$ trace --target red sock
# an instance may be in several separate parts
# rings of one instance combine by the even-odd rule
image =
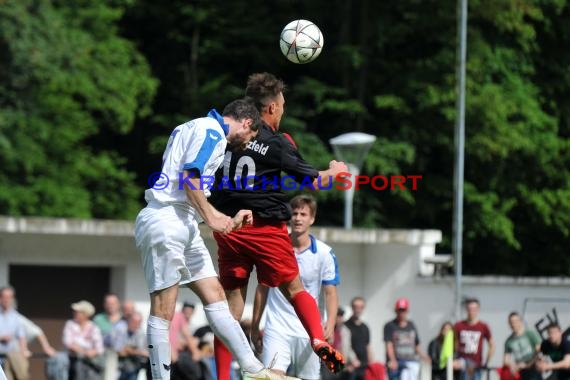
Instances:
[[[305,290],[303,290],[292,297],[291,301],[296,313],[308,334],[312,342],[316,339],[324,341],[324,334],[321,322],[320,314],[316,303],[313,297]]]
[[[214,349],[216,366],[217,376],[217,380],[230,380],[230,374],[232,358],[232,354],[221,340],[216,336],[214,338]]]

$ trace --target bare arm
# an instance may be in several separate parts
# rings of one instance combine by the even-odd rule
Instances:
[[[23,336],[19,338],[19,340],[20,352],[24,354],[27,357],[31,356],[31,354],[29,350],[28,349],[27,341],[25,337]]]
[[[557,362],[551,363],[547,363],[543,361],[540,361],[537,365],[538,368],[540,372],[551,370],[570,369],[570,354],[566,354],[562,360]]]
[[[388,359],[388,366],[389,368],[394,370],[398,368],[398,365],[395,353],[393,342],[389,341],[388,341],[386,342],[385,343],[386,347],[386,351]]]
[[[509,353],[505,352],[503,358],[503,366],[510,366],[511,364],[511,355]]]
[[[331,342],[334,337],[334,332],[336,320],[336,316],[338,309],[338,302],[337,285],[325,285],[324,288],[326,313],[327,313],[327,319],[325,323],[324,330],[324,334],[325,340]]]
[[[416,353],[417,354],[418,354],[421,359],[422,360],[426,362],[431,363],[431,359],[424,351],[420,344],[417,344],[415,349]]]
[[[260,324],[263,313],[265,309],[269,288],[263,285],[259,284],[256,289],[254,300],[254,306],[252,320],[251,339],[258,353],[262,352],[262,341],[260,333]]]
[[[484,365],[486,367],[488,366],[493,355],[495,350],[495,344],[493,338],[490,338],[488,341],[489,347]]]
[[[206,224],[216,232],[229,233],[233,228],[233,224],[232,219],[214,208],[208,201],[205,195],[200,182],[200,177],[195,174],[185,170],[184,174],[190,184],[184,182],[184,189],[188,200],[200,215]]]
[[[368,363],[370,363],[374,362],[374,356],[372,348],[373,347],[369,344],[367,344],[366,351],[367,351],[367,355]]]

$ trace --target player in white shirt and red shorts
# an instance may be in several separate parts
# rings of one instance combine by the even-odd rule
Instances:
[[[270,288],[258,284],[255,300],[252,327],[252,340],[261,355],[262,362],[276,371],[285,374],[289,368],[289,374],[307,380],[320,380],[320,359],[314,351],[308,334],[299,319],[293,307],[278,288]],[[315,220],[317,205],[313,197],[306,195],[298,195],[291,200],[292,215],[291,222],[291,237],[302,283],[305,289],[314,298],[317,304],[322,291],[325,297],[326,320],[324,322],[325,339],[333,338],[338,305],[337,286],[340,282],[340,276],[336,258],[331,247],[310,234],[310,228]],[[261,339],[259,326],[264,309],[266,313],[266,321]]]

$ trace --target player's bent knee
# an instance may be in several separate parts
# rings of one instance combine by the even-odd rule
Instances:
[[[296,278],[289,282],[285,282],[279,285],[279,288],[285,297],[289,300],[291,300],[295,295],[304,290],[304,288],[300,280],[299,276],[296,277]]]

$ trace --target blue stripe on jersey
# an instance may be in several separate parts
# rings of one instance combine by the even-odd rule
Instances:
[[[333,258],[335,269],[335,277],[331,280],[324,280],[322,281],[322,285],[339,285],[340,283],[340,271],[338,263],[336,256],[333,251],[331,249],[330,253]]]
[[[205,166],[212,154],[217,144],[222,141],[222,137],[219,132],[213,129],[207,129],[205,138],[195,158],[192,162],[184,164],[183,169],[188,170],[196,171],[200,174],[202,174]]]
[[[229,125],[224,123],[223,116],[218,113],[215,109],[211,109],[213,110],[210,110],[207,116],[212,118],[216,119],[222,128],[226,136],[229,134]]]

